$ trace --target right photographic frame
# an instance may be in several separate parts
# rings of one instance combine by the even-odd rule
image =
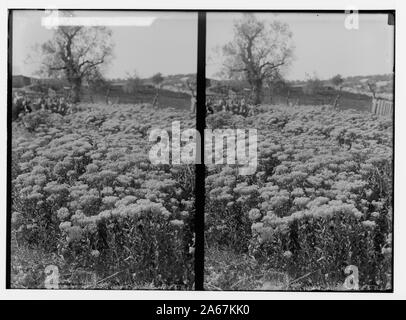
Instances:
[[[393,292],[393,215],[394,137],[395,11],[243,12],[213,12],[207,12],[206,61],[205,199],[204,290],[251,291],[341,291]]]

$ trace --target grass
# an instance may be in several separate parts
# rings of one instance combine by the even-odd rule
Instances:
[[[313,282],[311,275],[304,275],[295,279],[291,278],[286,272],[269,268],[266,263],[259,264],[254,258],[247,255],[236,253],[230,250],[219,248],[211,247],[205,249],[205,290],[218,291],[222,290],[231,291],[340,291],[344,290],[342,284],[336,283],[319,283]]]
[[[14,237],[11,243],[11,283],[13,289],[46,289],[45,282],[47,277],[45,273],[48,266],[57,266],[59,275],[58,289],[82,289],[99,290],[103,289],[116,290],[172,290],[177,289],[174,287],[158,287],[151,283],[139,283],[125,270],[119,271],[106,276],[99,276],[96,270],[87,270],[65,262],[63,258],[54,253],[48,253],[38,248],[25,246],[19,246]]]
[[[142,88],[131,94],[127,93],[117,90],[112,90],[109,96],[109,100],[116,104],[125,104],[152,103],[156,94],[156,89]],[[158,103],[158,107],[169,107],[177,109],[188,110],[190,109],[190,95],[182,92],[175,92],[163,89],[161,89],[159,93]],[[82,102],[86,102],[103,103],[106,101],[106,92],[92,92],[92,93],[88,90],[83,90]]]
[[[339,92],[335,90],[327,90],[312,94],[304,94],[301,89],[294,89],[296,90],[291,90],[289,99],[291,103],[299,102],[299,105],[328,105],[333,103],[338,94],[341,96],[338,103],[339,104],[338,108],[341,110],[350,109],[355,109],[359,111],[369,111],[371,104],[371,97],[361,94],[357,94],[349,92],[343,91]],[[269,93],[265,92],[263,103],[264,104],[270,103],[272,98],[273,103],[280,104],[286,103],[287,94],[285,93],[278,95],[271,96]]]

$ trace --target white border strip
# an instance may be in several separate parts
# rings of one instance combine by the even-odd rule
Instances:
[[[396,9],[396,102],[395,107],[396,123],[395,204],[395,248],[394,252],[395,262],[395,293],[307,293],[285,292],[241,292],[147,291],[113,291],[57,290],[53,291],[41,290],[5,290],[6,240],[6,157],[0,158],[0,180],[4,182],[0,185],[1,213],[0,226],[2,231],[0,241],[0,299],[139,299],[143,300],[168,299],[245,299],[249,300],[254,299],[340,299],[406,299],[406,259],[404,247],[406,240],[406,204],[401,198],[406,188],[406,171],[403,165],[406,161],[406,156],[402,137],[406,136],[406,127],[403,123],[406,119],[406,93],[405,60],[399,57],[406,57],[405,43],[400,40],[405,38],[406,9],[404,0],[379,1],[375,0],[349,1],[345,2],[338,0],[310,0],[305,2],[297,0],[275,0],[271,3],[267,1],[253,0],[249,1],[243,0],[224,1],[212,0],[179,0],[175,1],[155,0],[130,1],[118,0],[112,1],[100,0],[92,3],[81,0],[58,0],[57,8],[74,9],[124,9],[194,9],[198,8],[211,9],[229,9],[306,10],[330,10],[356,8],[367,10],[388,9]],[[1,44],[0,55],[1,59],[0,98],[0,126],[1,132],[0,153],[6,156],[7,149],[6,141],[7,133],[7,106],[7,8],[39,8],[54,9],[56,5],[55,1],[39,1],[19,0],[1,2]]]

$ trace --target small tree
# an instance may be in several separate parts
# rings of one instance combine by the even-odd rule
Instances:
[[[197,91],[196,93],[197,86],[196,77],[190,77],[192,78],[188,78],[185,82],[186,87],[192,97],[196,97]],[[207,85],[207,82],[206,83]]]
[[[333,85],[339,88],[339,90],[341,90],[344,80],[340,74],[338,74],[333,77],[332,76],[331,82]]]
[[[335,98],[333,102],[333,108],[338,108],[339,106],[339,101],[341,97],[341,92],[344,81],[343,77],[339,74],[337,74],[331,79],[331,83],[337,88],[338,88],[339,92]]]
[[[160,89],[163,81],[164,81],[164,78],[161,73],[158,73],[152,76],[152,82],[155,84],[156,88],[156,92],[155,96],[153,100],[153,106],[157,106],[158,102]]]
[[[377,87],[375,83],[373,83],[367,82],[368,87],[372,95],[372,96],[374,100],[377,96],[376,95]]]
[[[191,103],[190,108],[191,112],[194,113],[196,109],[196,105],[197,87],[197,80],[195,76],[193,76],[184,80],[186,90],[189,91],[191,99],[190,102]],[[208,83],[206,78],[206,87]]]
[[[152,76],[152,82],[157,86],[161,85],[161,84],[164,80],[164,78],[161,73],[158,73]]]

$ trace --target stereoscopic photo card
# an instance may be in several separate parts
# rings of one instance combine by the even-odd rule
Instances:
[[[10,8],[8,12],[8,43],[7,258],[7,289],[62,289],[311,292],[393,292],[395,61],[395,10],[220,10],[50,9]]]

